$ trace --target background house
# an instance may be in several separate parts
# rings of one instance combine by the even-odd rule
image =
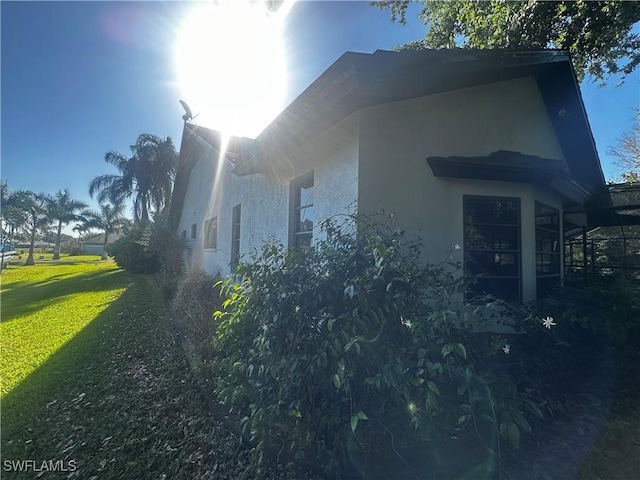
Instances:
[[[445,50],[410,52],[345,53],[284,110],[256,139],[232,137],[224,152],[220,133],[185,122],[173,203],[182,236],[188,240],[185,261],[189,267],[201,267],[211,273],[228,274],[240,258],[274,238],[289,245],[311,244],[318,235],[318,220],[347,212],[370,214],[387,212],[386,220],[423,239],[429,257],[439,261],[455,244],[462,245],[459,259],[469,272],[483,275],[476,288],[512,300],[530,301],[559,284],[563,271],[563,218],[569,214],[572,228],[583,228],[605,215],[610,222],[616,221],[574,74],[568,54],[557,51],[528,52]]]
[[[90,235],[83,239],[83,253],[86,255],[102,255],[104,251],[104,233],[98,233],[100,234]],[[111,233],[108,237],[107,245],[110,245],[123,236],[119,233]]]

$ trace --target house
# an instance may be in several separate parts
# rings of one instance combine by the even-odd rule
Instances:
[[[104,233],[97,234],[91,235],[83,239],[82,243],[83,245],[83,253],[86,255],[102,255],[104,252]],[[109,233],[107,241],[107,246],[110,245],[123,236],[119,233]]]
[[[439,261],[458,243],[462,251],[455,251],[467,271],[483,275],[475,288],[510,300],[529,301],[558,285],[563,273],[564,224],[585,229],[594,218],[601,223],[618,221],[613,210],[569,55],[561,51],[453,50],[345,53],[288,106],[256,139],[231,137],[225,150],[221,133],[185,122],[174,192],[173,212],[179,219],[179,230],[187,242],[185,261],[188,267],[200,267],[213,274],[228,274],[240,260],[269,240],[277,239],[289,245],[310,245],[318,235],[318,221],[347,211],[368,214],[387,212],[389,221],[422,238],[430,256]]]

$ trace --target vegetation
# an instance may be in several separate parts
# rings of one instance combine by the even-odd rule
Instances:
[[[33,267],[12,266],[5,273],[2,288],[3,307],[1,329],[3,345],[2,377],[12,379],[3,385],[2,404],[2,462],[32,459],[61,461],[67,471],[45,472],[45,478],[114,478],[123,479],[164,478],[192,480],[215,478],[253,479],[247,468],[246,450],[238,446],[238,440],[211,418],[192,381],[181,350],[175,341],[170,321],[158,292],[150,278],[131,276],[114,267],[112,262],[87,262],[81,259],[73,262],[54,262]],[[3,468],[3,479],[33,479],[35,472],[8,472]],[[281,470],[272,474],[274,478],[294,478]]]
[[[359,471],[368,464],[392,466],[404,475],[452,478],[486,478],[500,463],[502,443],[518,447],[521,430],[530,431],[528,417],[543,416],[535,399],[517,391],[516,382],[500,367],[506,340],[498,335],[471,333],[490,322],[501,321],[494,303],[473,304],[464,300],[465,282],[455,261],[420,267],[418,246],[406,242],[399,232],[385,232],[375,225],[364,226],[361,219],[358,239],[330,221],[325,224],[326,240],[320,241],[315,248],[290,251],[280,245],[268,244],[253,263],[240,265],[237,278],[224,282],[224,311],[218,312],[213,365],[215,394],[227,407],[240,412],[243,430],[254,443],[257,462],[268,453],[318,463],[327,468],[342,468],[347,460]]]
[[[164,213],[168,208],[178,156],[172,141],[169,137],[163,139],[152,134],[141,134],[131,149],[132,154],[129,158],[115,151],[106,152],[105,161],[118,169],[119,174],[105,174],[94,178],[89,184],[89,192],[92,197],[96,194],[100,203],[107,201],[118,205],[128,198],[133,198],[133,206],[134,222],[149,222],[151,210],[155,210],[158,213]]]
[[[113,233],[118,233],[127,221],[123,215],[124,206],[121,204],[113,205],[106,203],[102,203],[99,210],[86,210],[82,212],[83,222],[76,229],[87,232],[92,229],[96,229],[104,233],[103,250],[102,259],[107,260],[107,248],[109,236]]]
[[[80,220],[81,218],[76,212],[87,208],[86,203],[78,200],[73,200],[67,188],[64,191],[60,190],[53,196],[47,196],[47,212],[49,220],[57,222],[57,231],[53,259],[56,260],[60,258],[61,246],[62,226],[70,223],[71,221]]]
[[[617,145],[608,148],[607,153],[616,159],[618,167],[622,168],[624,172],[621,176],[624,181],[629,183],[640,182],[640,109],[636,109],[635,120],[630,131],[624,133],[619,137]]]
[[[434,48],[481,48],[536,49],[555,48],[570,51],[576,73],[580,81],[588,74],[600,81],[613,74],[629,75],[640,63],[640,35],[631,30],[640,20],[640,6],[639,2],[613,1],[542,1],[532,0],[516,2],[494,1],[460,1],[440,2],[424,0],[420,17],[429,28],[424,38],[402,47],[411,49]],[[407,9],[411,1],[388,0],[373,3],[376,7],[390,10],[392,21],[405,22]]]

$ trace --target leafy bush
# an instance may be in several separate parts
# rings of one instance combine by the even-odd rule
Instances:
[[[151,226],[148,250],[156,252],[160,263],[159,275],[157,277],[164,300],[171,300],[175,294],[178,287],[179,281],[184,270],[183,253],[185,244],[185,240],[179,237],[175,225],[175,219],[167,213],[155,215],[153,224]]]
[[[149,240],[151,233],[150,226],[138,226],[131,229],[131,231],[108,247],[108,251],[109,255],[113,256],[117,265],[123,269],[131,273],[155,273],[159,271],[161,266],[160,259],[157,251],[149,248]]]
[[[215,325],[211,313],[221,308],[219,280],[201,270],[192,270],[182,277],[178,284],[176,294],[172,304],[176,319],[184,332],[189,335],[191,343],[195,348],[199,359],[204,360],[212,357],[212,339],[215,333]]]
[[[542,416],[535,402],[520,393],[503,365],[505,340],[491,333],[471,333],[501,314],[492,302],[471,304],[464,299],[465,284],[459,262],[449,259],[432,266],[419,263],[420,245],[407,241],[400,232],[391,232],[358,218],[358,236],[348,227],[329,221],[323,224],[324,239],[310,249],[289,250],[278,244],[267,244],[251,264],[240,264],[236,277],[224,282],[224,311],[216,311],[217,329],[215,340],[215,392],[220,400],[242,414],[242,429],[255,442],[258,461],[267,453],[309,459],[317,455],[328,469],[349,463],[358,469],[369,452],[383,459],[384,452],[392,452],[399,465],[417,470],[428,464],[431,474],[448,478],[467,474],[479,479],[491,472],[500,453],[500,436],[517,447],[521,429],[531,430],[523,413]]]

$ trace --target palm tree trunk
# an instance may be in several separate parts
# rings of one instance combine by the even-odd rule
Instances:
[[[24,265],[35,265],[34,257],[34,253],[35,237],[37,230],[38,229],[34,226],[32,229],[31,233],[31,237],[29,251],[28,257],[26,260]]]
[[[105,235],[103,245],[103,251],[101,259],[103,260],[107,260],[108,259],[107,250],[108,237],[108,233],[109,232],[105,231]]]
[[[52,259],[55,260],[59,260],[60,258],[61,242],[61,235],[62,221],[59,221],[57,232],[56,243],[54,250],[54,253]]]

